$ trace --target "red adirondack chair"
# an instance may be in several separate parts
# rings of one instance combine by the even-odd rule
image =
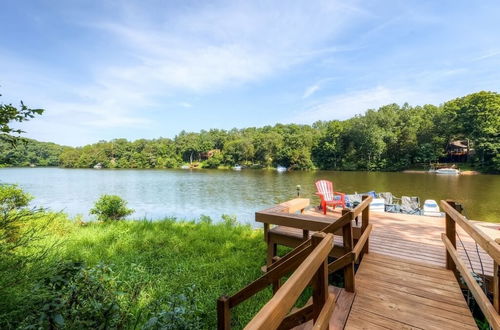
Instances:
[[[317,194],[321,199],[321,206],[324,213],[326,215],[327,205],[333,206],[334,209],[336,206],[340,206],[345,209],[345,194],[339,192],[335,192],[333,188],[333,182],[326,180],[320,180],[316,182]]]

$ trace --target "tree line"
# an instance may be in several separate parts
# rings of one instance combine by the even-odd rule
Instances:
[[[3,138],[0,142],[0,164],[7,166],[25,166],[29,165],[54,166],[73,168],[91,168],[98,164],[105,168],[175,168],[190,162],[205,168],[216,168],[238,164],[253,167],[274,167],[279,165],[298,170],[315,168],[339,170],[398,170],[445,159],[450,140],[467,139],[473,152],[468,160],[474,167],[487,172],[500,172],[500,93],[482,91],[449,101],[438,106],[432,105],[416,106],[391,104],[367,111],[347,120],[318,121],[311,125],[284,124],[228,130],[216,129],[188,132],[183,131],[173,138],[143,139],[132,141],[117,139],[74,148],[26,139],[14,147]]]

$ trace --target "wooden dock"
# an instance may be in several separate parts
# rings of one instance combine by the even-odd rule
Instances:
[[[264,237],[268,245],[267,262],[264,275],[232,296],[221,297],[218,302],[219,329],[230,329],[231,309],[269,285],[273,287],[274,296],[248,324],[246,329],[471,329],[478,328],[461,289],[468,289],[493,329],[500,329],[500,273],[498,265],[500,261],[499,225],[468,220],[460,214],[460,206],[452,202],[441,202],[447,217],[439,218],[368,211],[371,197],[364,197],[362,203],[352,210],[331,211],[324,215],[314,207],[310,207],[308,199],[296,199],[256,213],[256,221],[264,223]],[[313,289],[313,295],[306,305],[300,308],[294,307],[295,301],[309,283]],[[344,288],[328,286],[328,274],[343,272]],[[283,256],[277,256],[277,245],[285,245],[294,249]],[[488,285],[481,287],[472,273],[478,274]],[[492,293],[493,301],[482,291],[488,289]],[[467,284],[464,288],[459,284],[461,280]]]
[[[374,226],[370,238],[370,251],[377,253],[445,267],[446,263],[446,252],[440,235],[445,232],[445,218],[382,212],[370,212],[370,223]],[[493,259],[462,229],[457,227],[457,235],[461,238],[457,240],[457,249],[460,256],[466,263],[469,268],[477,274],[483,274],[489,277],[493,277]],[[500,224],[475,221],[473,223],[486,233],[493,238],[500,238]],[[325,217],[320,211],[315,208],[303,211],[306,214],[321,217]],[[341,214],[340,210],[328,213],[327,218],[338,218]],[[336,236],[336,242],[342,245],[342,237]],[[354,228],[360,226],[353,223]]]

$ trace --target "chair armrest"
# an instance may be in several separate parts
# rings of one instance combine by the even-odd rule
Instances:
[[[334,192],[334,195],[340,196],[340,200],[341,202],[345,202],[345,194],[340,192]]]
[[[320,200],[324,200],[324,195],[322,193],[318,192],[314,193],[322,199]]]

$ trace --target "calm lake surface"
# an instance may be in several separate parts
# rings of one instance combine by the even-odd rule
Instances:
[[[379,192],[388,191],[399,197],[403,195],[420,197],[422,204],[425,199],[439,200],[449,198],[459,201],[465,206],[465,215],[471,219],[494,222],[500,222],[500,175],[450,176],[421,173],[365,172],[350,172],[320,171],[279,173],[269,170],[243,170],[239,172],[230,170],[108,170],[44,168],[2,168],[0,172],[0,182],[18,184],[35,197],[34,205],[46,207],[56,211],[63,211],[71,215],[81,214],[90,219],[88,212],[101,194],[116,194],[122,196],[136,212],[130,217],[136,219],[141,218],[156,219],[172,216],[187,219],[194,219],[206,214],[216,220],[223,214],[236,215],[239,222],[254,223],[254,212],[295,197],[296,193],[296,185],[302,185],[301,196],[314,198],[314,182],[319,179],[327,179],[334,182],[335,190],[347,193],[362,192],[373,190]]]

